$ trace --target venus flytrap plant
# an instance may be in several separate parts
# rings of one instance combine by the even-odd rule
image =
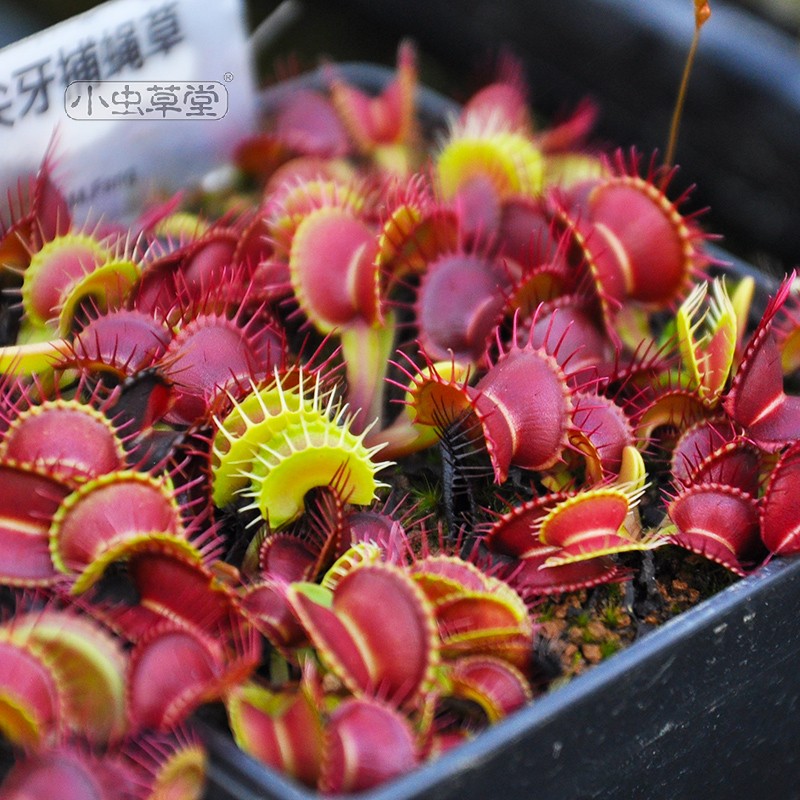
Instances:
[[[511,281],[500,261],[478,251],[453,252],[443,254],[429,262],[420,282],[416,299],[415,317],[420,330],[419,341],[427,356],[436,362],[450,357],[462,362],[477,363],[483,358],[487,339],[500,320],[505,303],[504,293],[509,290]]]
[[[338,332],[348,375],[348,398],[354,409],[363,409],[361,426],[382,418],[383,395],[381,391],[385,368],[394,340],[394,326],[391,312],[384,313],[380,290],[380,278],[376,264],[378,241],[375,231],[363,221],[340,209],[323,207],[310,212],[299,224],[293,236],[289,258],[289,270],[297,301],[305,314],[323,334]]]
[[[396,707],[421,708],[432,689],[433,678],[439,655],[433,609],[428,605],[422,592],[409,575],[399,567],[380,563],[363,563],[352,567],[338,577],[332,590],[323,585],[295,583],[289,589],[290,603],[323,662],[355,696],[377,697]],[[388,631],[369,610],[377,606],[384,608],[394,622]]]
[[[373,457],[380,451],[380,445],[369,448],[363,443],[366,432],[356,435],[350,429],[350,418],[345,416],[344,406],[333,419],[305,420],[290,426],[260,446],[249,474],[250,484],[242,494],[252,500],[252,508],[257,508],[273,527],[278,527],[302,514],[304,497],[307,491],[318,486],[327,486],[344,465],[342,495],[352,503],[366,505],[372,501],[381,485],[376,479],[376,473],[387,466],[389,462],[376,462]]]
[[[244,693],[234,695],[229,705],[229,712],[236,739],[245,750],[256,753],[263,761],[326,793],[347,793],[367,789],[410,770],[419,763],[419,749],[412,728],[406,719],[391,706],[371,698],[327,698],[333,709],[323,715],[319,713],[323,698],[319,689],[312,698],[302,684],[299,692],[274,691],[255,685],[245,687]]]
[[[10,640],[7,634],[0,641],[0,651],[2,655],[0,671],[0,683],[2,687],[3,737],[16,746],[34,749],[43,748],[57,740],[63,725],[63,697],[60,693],[57,678],[46,656],[38,650]]]
[[[773,334],[777,342],[781,356],[781,363],[784,376],[791,379],[798,368],[798,342],[800,342],[800,322],[798,318],[798,296],[797,291],[798,281],[795,277],[787,299],[775,321],[773,329]],[[743,308],[747,308],[743,301]]]
[[[101,308],[118,307],[139,276],[139,265],[125,252],[126,248],[104,241],[94,234],[79,232],[69,232],[50,240],[34,253],[24,272],[21,293],[23,312],[23,327],[19,334],[24,339],[37,339],[57,333],[64,337],[70,332],[81,305],[90,299],[95,306]]]
[[[21,464],[28,464],[74,488],[86,481],[125,467],[127,458],[124,425],[119,428],[112,420],[113,396],[103,401],[99,399],[84,401],[78,398],[60,397],[36,401],[27,391],[21,399],[14,403],[13,409],[0,411],[0,418],[5,424],[4,438],[0,447],[0,457]]]
[[[121,470],[108,473],[85,483],[63,500],[50,525],[50,549],[54,565],[58,571],[70,577],[72,594],[81,594],[99,580],[110,565],[135,553],[169,550],[193,560],[212,560],[219,551],[220,543],[212,528],[204,526],[203,514],[199,514],[186,524],[184,518],[192,509],[182,508],[171,480],[133,470]]]
[[[232,640],[224,629],[205,634],[165,620],[143,634],[131,651],[127,683],[127,712],[134,730],[153,729],[165,733],[186,720],[191,713],[202,704],[222,699],[233,688],[248,679],[258,664],[260,652],[257,640],[249,630],[243,632],[243,637]],[[181,664],[186,671],[175,670],[175,663]]]
[[[520,708],[542,689],[536,656],[540,599],[632,579],[638,559],[675,558],[683,547],[741,576],[769,558],[800,550],[790,490],[799,466],[794,398],[786,392],[780,359],[793,364],[794,307],[786,281],[745,345],[752,284],[698,283],[711,263],[696,216],[682,212],[685,197],[669,198],[673,168],[620,153],[602,156],[582,148],[593,113],[585,108],[557,129],[536,130],[518,76],[507,74],[473,98],[439,143],[426,150],[414,112],[416,66],[412,50],[403,45],[394,82],[371,98],[330,70],[328,92],[304,90],[280,103],[271,132],[239,147],[239,163],[261,181],[260,196],[213,197],[189,216],[179,196],[145,212],[129,236],[102,237],[75,231],[46,166],[2,231],[3,284],[22,296],[23,331],[0,354],[5,379],[0,396],[0,582],[20,605],[0,629],[0,732],[21,754],[1,791],[17,798],[58,781],[79,796],[90,785],[100,798],[197,798],[205,765],[201,747],[183,728],[203,704],[224,703],[233,737],[245,751],[324,794],[365,790],[408,771]],[[429,511],[442,512],[429,531],[415,502],[442,470]],[[311,357],[296,341],[307,332],[326,339]],[[45,609],[23,602],[28,588]]]
[[[28,179],[27,185],[21,179],[15,188],[9,188],[7,194],[7,211],[0,220],[0,283],[4,287],[17,283],[12,277],[24,271],[30,261],[31,255],[37,251],[47,242],[68,230],[72,220],[68,204],[53,178],[55,144],[48,150],[36,174]]]
[[[248,682],[235,689],[227,696],[226,707],[234,739],[240,747],[263,763],[292,776],[306,785],[316,786],[319,780],[324,749],[323,718],[320,687],[315,676],[311,677],[310,663],[303,671],[303,679],[295,685],[273,688],[254,682]]]
[[[531,469],[547,469],[557,462],[566,446],[571,408],[570,390],[558,363],[541,348],[534,348],[530,342],[522,347],[514,344],[506,351],[501,350],[500,355],[473,387],[468,384],[469,370],[457,370],[455,360],[450,370],[442,370],[429,361],[427,367],[416,375],[406,372],[414,387],[410,389],[410,403],[416,414],[414,424],[432,427],[442,432],[452,425],[466,421],[467,436],[474,439],[478,431],[482,431],[483,444],[491,460],[496,482],[504,483],[511,465]]]
[[[706,420],[701,418],[677,443],[673,456],[674,493],[668,501],[669,522],[664,529],[670,541],[719,563],[736,574],[745,574],[782,546],[774,537],[774,522],[784,512],[780,511],[765,524],[762,509],[770,494],[761,499],[760,471],[767,462],[766,455],[781,450],[791,439],[792,414],[791,399],[783,391],[783,380],[776,343],[770,328],[787,295],[785,280],[770,303],[744,352],[722,403],[723,413]],[[712,330],[706,335],[708,356],[700,362],[696,356],[694,335],[700,323],[688,324],[705,292],[698,288],[687,300],[677,319],[682,353],[691,368],[695,391],[704,395],[704,404],[711,409],[718,405],[734,361],[737,340],[735,312],[722,284],[718,284],[710,309]],[[755,380],[754,361],[766,370]]]
[[[509,583],[526,596],[530,593],[548,594],[619,579],[625,574],[609,556],[621,553],[654,549],[666,543],[666,539],[655,532],[646,532],[634,510],[645,489],[647,477],[642,457],[633,445],[623,447],[619,472],[616,478],[578,488],[561,488],[514,506],[499,515],[483,531],[484,541],[490,550],[512,558],[508,574]]]
[[[604,395],[588,392],[578,395],[574,399],[572,417],[572,429],[569,434],[570,444],[584,460],[584,480],[591,484],[598,484],[608,479],[618,477],[623,467],[625,455],[632,452],[629,448],[636,449],[636,442],[631,421],[622,407]],[[572,475],[574,468],[567,464],[567,471]],[[567,462],[571,459],[567,453]]]
[[[419,762],[424,750],[435,751],[444,733],[431,723],[440,712],[454,725],[453,713],[447,710],[447,698],[470,699],[483,709],[488,721],[504,716],[532,695],[524,674],[532,629],[526,608],[511,588],[456,556],[412,556],[410,547],[399,560],[385,561],[391,550],[365,540],[344,553],[323,576],[320,583],[298,582],[289,585],[288,598],[314,650],[299,650],[297,656],[304,664],[302,681],[274,689],[252,683],[230,693],[227,706],[236,739],[247,750],[326,792],[331,785],[350,791],[368,787]],[[395,742],[391,758],[378,770],[371,763],[375,731]],[[390,610],[394,624],[389,628],[378,623],[369,610],[376,604]],[[347,763],[340,763],[338,738],[347,738]],[[276,738],[287,742],[287,747],[275,748]]]
[[[800,548],[798,537],[800,530],[797,518],[796,506],[792,501],[793,489],[798,470],[800,446],[793,442],[781,455],[770,475],[761,504],[759,518],[761,538],[771,554],[782,555],[795,555]]]
[[[437,199],[428,176],[424,173],[419,172],[406,179],[393,179],[384,182],[379,220],[378,249],[376,260],[386,296],[390,296],[395,284],[411,276],[420,276],[426,272],[428,264],[441,255],[457,251],[459,246],[459,219],[454,210],[442,205]]]
[[[84,797],[88,791],[101,798],[128,797],[158,799],[160,792],[180,791],[185,798],[199,796],[198,768],[203,769],[203,755],[197,752],[197,743],[185,734],[159,738],[150,733],[135,743],[127,738],[130,732],[125,700],[129,654],[112,632],[88,615],[53,605],[26,611],[23,604],[14,618],[0,627],[3,735],[27,751],[3,782],[3,797],[28,797],[50,789],[55,781],[64,797]]]
[[[177,212],[172,212],[159,221],[151,231],[146,227],[139,243],[142,264],[141,275],[130,295],[136,307],[145,312],[160,312],[163,316],[185,306],[196,305],[211,298],[221,300],[220,294],[214,295],[214,289],[218,288],[223,279],[230,276],[232,266],[241,267],[244,274],[248,274],[246,261],[236,258],[245,241],[243,234],[246,224],[244,220],[218,222],[211,224],[199,219],[175,220]],[[176,222],[173,228],[167,227],[171,220]],[[168,233],[159,235],[164,227]],[[212,306],[204,310],[218,310]]]
[[[778,347],[773,330],[776,318],[787,300],[795,273],[784,280],[765,311],[745,350],[730,389],[722,401],[725,409],[735,422],[743,427],[747,435],[762,449],[768,452],[777,452],[797,438],[800,402],[797,397],[786,394]]]
[[[126,732],[127,724],[124,699],[124,676],[128,658],[121,644],[112,633],[86,615],[54,608],[19,614],[2,628],[5,641],[40,654],[46,664],[52,665],[63,700],[63,708],[67,729],[97,744],[119,741]]]
[[[173,796],[190,800],[201,796],[204,790],[207,764],[207,757],[204,746],[197,736],[183,728],[179,727],[166,735],[151,733],[129,743],[122,752],[125,764],[131,766],[136,775],[138,785],[143,787],[145,800],[159,800]]]
[[[719,563],[736,574],[743,575],[764,559],[766,550],[759,537],[758,503],[756,498],[734,486],[716,483],[700,483],[683,490],[669,505],[668,510],[672,524],[664,527],[664,533],[669,535],[669,541]]]
[[[113,796],[125,800],[134,800],[136,795],[134,778],[115,757],[99,757],[83,748],[65,744],[39,753],[30,753],[14,765],[2,785],[5,796],[12,800],[19,800],[52,790],[52,786],[58,786],[63,798],[80,798],[92,794],[102,800],[110,800]]]
[[[104,240],[92,233],[66,231],[45,242],[26,262],[20,287],[8,290],[20,293],[22,316],[15,342],[0,348],[0,363],[4,373],[13,372],[29,376],[49,372],[70,350],[70,334],[89,314],[121,307],[124,296],[139,277],[139,267],[126,245]]]
[[[540,148],[534,143],[525,123],[504,116],[508,109],[491,102],[466,108],[461,117],[451,128],[436,157],[436,191],[443,201],[453,205],[467,235],[491,236],[495,231],[500,218],[502,203],[516,196],[535,197],[540,195],[544,184],[543,157]]]
[[[643,535],[634,518],[632,523],[632,513],[644,489],[631,490],[630,486],[621,485],[614,487],[596,487],[570,496],[560,502],[542,519],[537,523],[539,540],[545,544],[558,547],[558,551],[549,556],[544,563],[545,567],[565,564],[615,553],[638,551],[655,548],[665,543],[659,536]]]
[[[289,425],[298,421],[306,414],[311,420],[330,417],[336,402],[334,391],[323,389],[322,378],[319,373],[308,376],[301,367],[294,373],[282,376],[276,369],[273,376],[261,386],[251,385],[251,391],[240,400],[231,397],[231,408],[226,415],[214,419],[216,431],[212,446],[213,499],[216,506],[222,508],[233,500],[236,493],[248,484],[247,472],[251,468],[260,444],[268,441]],[[306,388],[307,381],[311,381],[311,389]],[[296,386],[289,385],[296,380]]]
[[[93,315],[77,330],[70,344],[68,353],[59,365],[80,370],[110,372],[122,379],[132,377],[154,365],[164,354],[171,338],[172,331],[165,321],[153,315],[134,309],[121,309],[115,311]]]
[[[360,429],[375,420],[380,426],[383,413],[383,379],[394,339],[394,315],[384,307],[378,262],[379,248],[378,234],[368,218],[369,199],[358,186],[314,179],[285,190],[277,200],[273,200],[268,226],[277,258],[285,260],[294,297],[306,319],[323,335],[335,334],[339,338],[347,374],[347,396],[352,408],[365,411],[354,423]]]
[[[401,411],[390,426],[368,434],[367,442],[379,441],[385,444],[384,455],[392,458],[426,449],[438,442],[447,425],[458,419],[470,407],[466,390],[471,374],[471,365],[456,360],[433,362],[418,370],[413,360],[402,351],[398,350],[396,356],[405,358],[403,362],[397,361],[391,363],[407,378],[407,383],[394,382],[404,393],[401,403]]]
[[[20,800],[49,791],[57,784],[62,797],[69,798],[97,797],[101,800],[161,800],[165,797],[176,796],[187,799],[200,798],[204,781],[206,756],[196,737],[181,732],[168,736],[150,733],[133,742],[126,742],[119,748],[99,752],[83,741],[68,741],[38,752],[30,752],[21,757],[8,773],[2,785],[4,797]]]
[[[239,314],[204,313],[194,317],[181,326],[166,348],[158,364],[162,373],[172,384],[173,401],[168,417],[169,421],[181,424],[190,425],[208,417],[217,399],[249,379],[260,379],[271,373],[272,369],[282,361],[284,350],[283,332],[266,317],[257,315],[245,319]]]
[[[680,307],[676,316],[676,333],[682,357],[696,391],[705,404],[711,407],[717,404],[732,369],[737,341],[737,317],[723,279],[717,279],[711,285],[711,296],[706,310],[698,316],[699,309],[707,295],[708,283],[698,283]],[[701,327],[707,328],[701,335],[697,335]]]
[[[415,48],[410,42],[406,41],[399,46],[394,78],[378,96],[370,97],[338,76],[335,66],[329,67],[330,98],[335,110],[350,139],[361,154],[368,156],[377,168],[390,174],[407,175],[417,166],[419,133],[415,109],[415,97],[418,81]]]
[[[0,543],[4,554],[0,574],[0,580],[4,586],[19,587],[52,586],[59,583],[60,576],[52,562],[49,546],[49,526],[63,499],[71,493],[71,486],[29,464],[21,463],[8,459],[0,459],[0,508],[2,515],[0,526]],[[28,497],[27,503],[19,503],[19,497]]]
[[[349,502],[365,505],[370,503],[380,485],[374,475],[388,464],[374,461],[382,445],[368,447],[364,441],[368,431],[357,434],[351,430],[353,417],[332,392],[322,392],[319,374],[314,380],[310,396],[306,395],[303,373],[301,369],[296,390],[283,388],[280,377],[263,389],[256,389],[240,403],[235,403],[229,415],[219,423],[214,445],[213,485],[215,502],[219,505],[229,502],[236,493],[251,501],[242,510],[256,509],[272,528],[278,528],[297,518],[303,512],[305,495],[312,488],[329,486],[336,479],[337,492]]]

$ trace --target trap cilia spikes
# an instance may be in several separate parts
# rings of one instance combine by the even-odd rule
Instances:
[[[425,364],[420,369],[403,350],[397,350],[394,356],[404,358],[407,364],[395,360],[390,363],[408,379],[406,384],[387,378],[387,382],[401,389],[403,393],[400,412],[390,426],[382,429],[373,429],[366,439],[369,444],[385,443],[386,449],[384,454],[390,458],[404,456],[427,448],[439,441],[443,432],[440,424],[442,420],[455,420],[469,405],[464,391],[474,370],[472,366],[452,359],[432,363],[422,351]],[[444,411],[448,406],[452,406],[449,411]]]
[[[521,346],[517,341],[517,315],[515,315],[510,346],[504,347],[497,328],[496,337],[499,354],[474,387],[474,406],[480,418],[488,453],[492,462],[496,483],[501,484],[507,479],[509,469],[512,465],[531,470],[549,469],[560,460],[562,451],[567,445],[573,407],[572,393],[565,375],[555,357],[548,354],[544,346],[534,347],[530,336]]]
[[[5,288],[12,283],[11,277],[22,273],[30,261],[31,254],[41,248],[44,243],[69,230],[72,220],[66,199],[52,178],[55,157],[56,137],[50,143],[37,173],[29,178],[26,187],[24,179],[17,180],[16,191],[10,186],[6,194],[6,210],[0,217],[0,287]]]
[[[706,470],[712,461],[719,462],[719,458],[733,447],[744,452],[750,451],[757,459],[753,469],[738,477],[752,484],[753,493],[757,493],[760,468],[760,451],[738,434],[736,426],[723,414],[717,413],[708,418],[704,418],[686,428],[677,439],[670,458],[670,473],[674,486],[685,486],[696,481],[699,473]]]
[[[239,401],[233,401],[232,409],[223,419],[215,418],[217,431],[212,446],[212,477],[214,502],[219,506],[226,505],[238,494],[252,501],[242,511],[257,509],[273,528],[286,524],[302,513],[305,493],[316,486],[328,486],[345,463],[346,475],[340,488],[346,501],[364,505],[370,504],[381,485],[375,479],[375,474],[389,462],[375,462],[373,457],[381,450],[382,444],[366,446],[364,441],[371,427],[357,434],[351,431],[352,416],[333,390],[324,388],[322,375],[314,373],[310,392],[306,386],[306,372],[300,368],[281,375],[276,368],[273,379],[260,389],[253,384],[251,392]],[[292,388],[284,387],[284,381],[293,384]]]
[[[382,548],[374,541],[366,541],[353,544],[346,551],[340,555],[326,571],[319,581],[319,585],[330,591],[334,591],[340,580],[353,570],[366,565],[379,564],[385,560],[385,554]]]
[[[123,468],[132,439],[136,433],[115,414],[114,408],[119,396],[118,390],[105,391],[101,386],[92,386],[88,379],[81,377],[74,385],[63,390],[56,384],[52,390],[36,377],[28,382],[7,375],[0,385],[0,428],[2,432],[0,443],[0,458],[34,466],[39,472],[48,474],[75,489],[81,482],[113,470]]]
[[[208,758],[203,745],[198,736],[188,729],[180,726],[167,735],[151,732],[125,743],[122,754],[127,764],[131,764],[140,778],[139,782],[146,786],[145,800],[167,800],[172,797],[181,800],[199,800],[205,790],[205,777]]]
[[[376,262],[384,288],[384,296],[390,296],[395,286],[400,285],[407,276],[424,274],[428,264],[441,254],[456,250],[459,244],[459,222],[456,212],[436,201],[428,176],[423,173],[417,173],[405,181],[390,180],[383,189],[385,207],[381,209]]]
[[[310,419],[330,418],[335,415],[337,403],[335,387],[323,387],[324,378],[319,371],[310,372],[301,366],[282,374],[275,366],[272,378],[260,384],[249,381],[250,392],[240,399],[226,392],[231,408],[224,416],[212,415],[216,431],[212,443],[212,500],[220,509],[233,501],[237,492],[248,484],[247,472],[252,465],[259,446],[271,439],[284,428],[306,416]],[[311,389],[306,386],[310,373],[312,381]]]
[[[93,233],[69,232],[51,240],[31,256],[31,260],[24,273],[21,294],[23,313],[23,324],[42,335],[56,331],[65,337],[71,329],[74,317],[80,303],[90,297],[99,307],[118,306],[141,272],[138,264],[126,257],[124,248],[99,239]]]
[[[535,559],[539,570],[555,570],[554,575],[565,566],[587,564],[570,571],[569,580],[572,586],[591,586],[597,575],[597,560],[622,552],[653,549],[666,543],[666,539],[655,532],[644,532],[636,511],[637,505],[647,488],[647,476],[643,459],[636,447],[628,445],[623,450],[619,475],[615,480],[578,489],[554,491],[511,508],[506,513],[498,515],[494,523],[486,528],[484,538],[489,549],[518,558],[524,565]],[[609,576],[616,573],[605,568],[601,571]]]
[[[347,403],[335,402],[328,396],[325,412],[309,419],[302,415],[265,441],[259,441],[250,468],[242,471],[249,483],[237,492],[250,501],[241,511],[257,510],[272,528],[277,528],[297,518],[304,511],[304,496],[312,488],[329,485],[334,477],[341,474],[342,463],[347,465],[340,489],[346,502],[367,506],[374,499],[379,488],[385,487],[374,478],[378,472],[391,463],[373,460],[384,444],[366,446],[365,440],[375,421],[356,434],[352,429],[352,421],[359,412],[349,413]]]
[[[711,294],[704,310],[700,311],[708,294],[708,284],[704,282],[698,283],[680,306],[676,315],[676,335],[684,366],[688,371],[692,385],[702,401],[710,408],[717,405],[732,369],[738,339],[737,328],[737,316],[723,278],[713,280],[711,287]]]

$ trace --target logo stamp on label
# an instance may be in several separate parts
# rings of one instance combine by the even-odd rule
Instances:
[[[66,88],[64,96],[64,109],[71,119],[80,121],[137,119],[142,120],[209,120],[222,119],[228,111],[228,92],[224,83],[213,81],[72,81]]]

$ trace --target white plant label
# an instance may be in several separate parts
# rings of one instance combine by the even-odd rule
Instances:
[[[14,188],[18,179],[35,172],[49,149],[56,181],[66,196],[76,221],[131,220],[152,198],[172,193],[228,161],[237,142],[255,128],[256,86],[242,0],[216,0],[212,4],[191,0],[113,0],[0,50],[0,189]]]

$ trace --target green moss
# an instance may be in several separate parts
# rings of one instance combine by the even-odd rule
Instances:
[[[610,603],[601,609],[600,618],[607,627],[615,628],[620,625],[623,612],[623,608],[615,603]]]
[[[423,481],[413,486],[411,492],[416,515],[423,516],[437,514],[441,506],[442,496],[440,485],[431,482],[426,477]]]
[[[608,658],[619,650],[621,646],[619,642],[612,640],[607,640],[599,644],[599,645],[603,660],[604,659]]]
[[[552,621],[555,617],[555,608],[552,604],[547,604],[542,607],[538,612],[538,622],[545,622]]]
[[[589,644],[591,643],[595,643],[596,641],[595,637],[587,630],[583,630],[581,636],[582,642]]]
[[[575,616],[574,620],[574,624],[581,628],[585,628],[591,620],[591,615],[587,612],[581,612]]]

